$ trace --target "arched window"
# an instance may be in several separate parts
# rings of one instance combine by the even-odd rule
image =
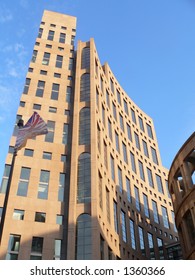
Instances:
[[[83,47],[81,58],[81,69],[90,68],[90,49],[89,47],[85,47],[84,49]]]
[[[80,102],[89,102],[90,100],[90,74],[88,73],[86,73],[81,76],[80,89]]]
[[[91,238],[92,240],[91,233],[91,216],[88,214],[82,214],[77,218],[76,229],[76,233],[75,252],[75,259],[78,260],[90,260],[92,256],[92,250],[91,252],[92,243]]]
[[[77,185],[77,203],[86,203],[90,202],[91,198],[91,175],[90,158],[90,154],[88,153],[83,153],[79,156],[78,161],[78,166]]]
[[[79,115],[79,145],[89,145],[90,143],[90,109],[86,107],[82,109],[81,108]]]

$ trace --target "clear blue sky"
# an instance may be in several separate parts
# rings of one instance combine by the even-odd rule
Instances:
[[[135,103],[153,119],[155,127],[163,165],[168,168],[180,147],[194,131],[195,113],[195,0],[128,0],[116,1],[110,0],[11,0],[9,1],[1,1],[0,6],[0,118],[0,141],[1,145],[0,156],[0,180],[4,167],[4,163],[13,129],[16,114],[35,40],[44,9],[50,10],[71,15],[77,17],[77,34],[76,38],[86,42],[92,37],[94,38],[101,63],[108,62],[111,68],[122,87]]]

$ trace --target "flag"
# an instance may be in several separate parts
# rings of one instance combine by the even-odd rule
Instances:
[[[25,146],[28,139],[30,139],[38,135],[47,134],[48,132],[47,125],[40,116],[37,112],[34,112],[30,119],[28,121],[24,126],[19,129],[18,134],[16,139],[15,150],[18,150]]]

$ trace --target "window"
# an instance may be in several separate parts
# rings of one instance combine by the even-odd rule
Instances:
[[[63,202],[64,200],[65,186],[65,182],[66,174],[64,173],[60,173],[59,178],[58,194],[58,201],[59,201]]]
[[[90,108],[84,107],[86,108],[81,109],[80,113],[79,114],[79,145],[89,145],[90,143]]]
[[[64,113],[64,115],[69,116],[70,116],[70,110],[66,110],[65,108]]]
[[[139,124],[140,128],[144,133],[144,127],[143,120],[139,115],[138,120],[139,118]]]
[[[49,112],[54,113],[58,112],[57,111],[57,108],[55,107],[51,107],[50,105],[49,110]]]
[[[58,84],[53,83],[52,86],[51,99],[54,100],[58,100],[59,92],[60,85]]]
[[[61,74],[59,73],[54,73],[54,77],[57,78],[61,78]]]
[[[33,237],[32,239],[31,252],[30,256],[30,260],[41,260],[42,258],[43,242],[43,238],[41,237]]]
[[[46,44],[46,48],[50,48],[51,50],[52,46],[53,45],[48,44]]]
[[[122,238],[124,242],[127,242],[127,238],[126,227],[126,216],[124,211],[122,209],[121,212],[121,226],[122,234]]]
[[[44,28],[39,28],[38,37],[39,38],[41,38],[42,37],[43,29]]]
[[[51,152],[47,152],[43,151],[43,155],[42,158],[47,160],[51,160],[52,158],[52,153]]]
[[[73,71],[74,65],[74,58],[69,58],[69,63],[68,70]]]
[[[136,170],[135,159],[134,155],[131,151],[130,154],[131,164],[132,172],[133,170],[136,174]]]
[[[76,227],[76,233],[75,252],[75,259],[78,260],[90,260],[92,257],[92,233],[91,216],[87,214],[82,214],[77,218]]]
[[[67,86],[66,91],[66,102],[69,103],[71,102],[72,88],[73,87]]]
[[[106,91],[106,102],[108,107],[110,107],[110,103],[109,94],[107,90]]]
[[[65,33],[60,33],[59,42],[61,43],[65,43],[66,35]]]
[[[123,116],[119,113],[120,127],[124,132],[124,125],[123,120]]]
[[[152,201],[152,205],[154,218],[154,222],[159,224],[159,217],[158,213],[157,204],[153,199]]]
[[[143,194],[144,208],[144,213],[147,218],[149,218],[150,215],[149,214],[148,198],[147,195]]]
[[[62,68],[63,58],[63,56],[57,55],[56,60],[56,62],[55,67],[60,68]]]
[[[102,106],[102,121],[105,127],[105,109],[103,105]]]
[[[45,85],[45,81],[43,81],[39,80],[37,85],[36,96],[41,97],[43,97],[44,89]]]
[[[140,149],[140,145],[139,138],[138,134],[134,132],[135,141],[137,149],[141,150]]]
[[[41,169],[40,176],[38,190],[38,198],[41,199],[47,199],[48,197],[49,180],[50,176],[50,171],[42,170]]]
[[[81,69],[90,68],[90,48],[88,47],[84,47],[86,48],[83,48],[81,56]]]
[[[48,121],[47,124],[48,132],[45,136],[45,141],[48,142],[52,143],[54,139],[55,122],[53,121]]]
[[[30,84],[31,80],[30,78],[26,78],[25,83],[24,89],[23,90],[23,94],[28,94]]]
[[[126,184],[127,198],[128,201],[131,202],[131,193],[130,182],[129,178],[126,177]]]
[[[14,209],[12,218],[15,220],[24,220],[24,210]]]
[[[25,148],[24,153],[24,155],[29,157],[33,157],[34,151],[34,150],[29,149]]]
[[[42,61],[42,65],[49,65],[50,55],[50,53],[44,52],[43,60]]]
[[[68,142],[68,133],[69,125],[65,123],[63,127],[63,128],[62,143],[66,145]]]
[[[114,157],[113,159],[112,155],[110,155],[110,159],[111,171],[111,176],[113,181],[115,181],[115,175],[114,162]]]
[[[99,126],[97,122],[97,144],[99,153],[101,153],[101,131]]]
[[[9,239],[8,248],[6,256],[6,260],[16,260],[18,259],[18,255],[20,246],[20,240],[21,236],[19,235],[10,234]]]
[[[66,30],[67,28],[68,27],[62,26],[61,25],[61,29]]]
[[[20,178],[18,186],[17,195],[20,196],[27,196],[28,188],[30,173],[31,169],[30,168],[22,167],[21,169]]]
[[[157,156],[156,151],[155,149],[151,147],[152,158],[154,163],[158,164],[158,160]]]
[[[25,102],[24,101],[20,101],[20,107],[25,107]]]
[[[77,203],[89,203],[91,200],[91,158],[89,153],[83,153],[79,156],[78,161],[78,165],[77,184]]]
[[[114,224],[115,232],[118,233],[118,218],[117,207],[117,203],[114,199],[113,203],[114,217]]]
[[[35,212],[35,221],[38,222],[45,223],[46,217],[46,213],[40,212]]]
[[[112,140],[112,125],[110,119],[108,119],[108,129],[110,140]]]
[[[162,183],[161,177],[160,176],[156,174],[156,179],[158,190],[160,193],[164,194]]]
[[[124,161],[128,164],[127,156],[127,152],[126,145],[125,146],[124,142],[122,142],[123,153],[123,157]]]
[[[142,254],[143,255],[145,256],[145,248],[144,235],[144,231],[142,227],[138,226],[139,239],[140,247]]]
[[[134,185],[135,199],[136,208],[139,212],[141,210],[140,203],[139,193],[139,189],[135,186]]]
[[[128,113],[128,106],[126,100],[123,100],[124,104],[124,109],[126,114],[128,115],[129,111]]]
[[[7,165],[6,163],[5,167],[2,180],[1,184],[0,193],[5,193],[7,188],[7,185],[9,177],[11,166],[12,165]]]
[[[119,141],[119,136],[117,132],[115,130],[115,141],[116,149],[120,154]]]
[[[146,124],[148,135],[151,139],[153,139],[153,135],[151,126],[150,125],[146,123]]]
[[[107,156],[107,145],[105,141],[104,142],[104,164],[106,168],[108,167]]]
[[[115,119],[116,121],[117,119],[116,107],[114,103],[112,102],[113,115]]]
[[[47,71],[43,70],[40,70],[40,74],[43,75],[47,75]]]
[[[90,74],[88,73],[86,73],[81,76],[80,91],[80,102],[89,102],[90,100]]]
[[[54,248],[54,258],[52,259],[56,260],[60,260],[61,256],[61,251],[62,241],[57,239],[55,239]]]
[[[37,50],[33,50],[33,53],[31,61],[32,62],[34,63],[36,60],[38,52]]]
[[[74,45],[75,36],[73,34],[71,37],[71,45]]]
[[[164,206],[161,206],[162,213],[163,223],[165,228],[169,228],[169,220],[167,210]]]
[[[41,105],[39,104],[33,104],[33,109],[36,110],[41,110]]]
[[[127,130],[128,138],[132,143],[132,137],[131,128],[129,124],[127,122],[126,125]]]
[[[102,190],[102,177],[100,173],[101,172],[98,172],[99,180],[99,185],[98,183],[99,191],[99,205],[102,210],[103,208],[103,201],[102,197],[103,199]]]
[[[147,167],[148,183],[149,182],[150,187],[152,187],[153,189],[154,186],[152,174],[152,171]]]
[[[175,214],[172,210],[171,212],[172,218],[173,228],[174,226],[174,231],[177,232],[177,230],[175,222]]]
[[[153,235],[152,234],[148,232],[147,234],[148,238],[148,241],[150,253],[150,259],[153,260],[155,259],[154,246],[153,239]]]
[[[131,114],[132,120],[136,125],[136,120],[135,111],[132,109],[131,110]]]
[[[106,187],[106,207],[107,219],[110,224],[110,196],[109,198],[110,194],[109,196],[109,191]]]
[[[195,228],[192,215],[190,210],[187,210],[186,213],[185,213],[183,218],[185,225],[186,232],[188,236],[188,240],[189,240],[191,246],[194,246],[195,244]]]
[[[145,177],[144,172],[143,164],[139,159],[138,162],[139,166],[140,178],[144,181],[145,181]]]
[[[49,30],[47,40],[49,40],[53,41],[54,37],[54,34],[55,32],[51,30]]]
[[[123,184],[122,175],[122,171],[118,165],[118,178],[119,190],[122,194],[123,190]]]
[[[61,157],[61,162],[66,162],[67,160],[67,155],[62,154]]]
[[[119,90],[117,88],[117,100],[120,105],[121,105],[121,96]]]
[[[136,250],[136,245],[135,234],[135,230],[134,221],[131,219],[129,219],[130,234],[131,238],[131,243],[132,249]]]
[[[56,215],[56,224],[61,225],[63,225],[63,215]]]
[[[149,156],[147,144],[143,139],[142,141],[144,153],[145,156],[149,158]]]

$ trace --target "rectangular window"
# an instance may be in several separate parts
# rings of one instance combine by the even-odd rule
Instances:
[[[153,239],[153,235],[152,234],[148,232],[147,236],[148,234],[148,241],[150,253],[150,259],[153,260],[155,259],[154,246]]]
[[[152,205],[154,218],[154,222],[159,224],[159,218],[157,204],[153,199],[152,201]]]
[[[132,109],[131,110],[131,114],[132,120],[136,125],[136,120],[135,111]]]
[[[18,186],[17,195],[20,196],[25,196],[23,197],[27,196],[28,188],[30,173],[31,169],[30,168],[22,167],[21,169],[20,178]]]
[[[117,202],[115,201],[113,201],[113,205],[114,215],[114,224],[115,232],[118,233],[118,215],[117,206]]]
[[[160,176],[156,174],[156,179],[158,190],[160,193],[164,194],[162,183],[161,177]]]
[[[41,170],[40,175],[38,190],[38,198],[41,199],[47,199],[48,197],[49,180],[50,176],[50,171]]]
[[[11,166],[11,165],[6,164],[5,167],[2,180],[1,184],[0,193],[5,193],[7,188],[7,185],[9,177]]]
[[[134,132],[135,141],[137,149],[141,150],[140,149],[140,145],[139,138],[138,134]]]
[[[60,260],[61,258],[61,251],[62,241],[57,239],[55,239],[54,248],[54,260]]]
[[[116,107],[114,103],[112,102],[113,115],[115,119],[116,121],[117,119]]]
[[[25,83],[24,89],[23,90],[23,94],[28,94],[30,84],[31,80],[30,78],[26,78]]]
[[[103,105],[102,106],[102,121],[105,127],[105,109]]]
[[[35,212],[35,221],[38,222],[45,223],[46,217],[46,213],[40,212]]]
[[[144,133],[144,127],[143,120],[139,115],[138,120],[139,118],[139,124],[140,128]]]
[[[143,139],[142,141],[144,153],[145,156],[149,158],[149,156],[147,144]]]
[[[54,37],[54,34],[55,32],[51,30],[49,30],[47,40],[49,40],[53,41]]]
[[[63,215],[56,215],[56,224],[61,225],[63,225],[63,218],[64,220]]]
[[[63,127],[63,128],[62,143],[66,145],[67,145],[68,141],[68,133],[69,125],[65,123]]]
[[[52,153],[51,152],[47,152],[43,151],[43,155],[42,158],[47,160],[51,160],[52,158]]]
[[[39,80],[37,85],[36,96],[39,97],[43,97],[44,90],[45,86],[45,81],[43,81]]]
[[[145,177],[144,172],[143,164],[139,159],[138,162],[139,166],[140,178],[144,181],[145,181]]]
[[[132,172],[133,170],[136,174],[136,170],[135,159],[134,155],[131,151],[130,154],[131,164]]]
[[[12,218],[15,220],[24,220],[24,210],[14,209]]]
[[[158,160],[157,156],[156,151],[155,149],[151,147],[152,158],[154,163],[158,164]]]
[[[152,171],[147,167],[148,183],[149,182],[150,187],[152,187],[153,189],[154,186],[152,174]]]
[[[8,248],[6,256],[6,260],[17,260],[18,258],[19,250],[20,246],[20,242],[21,236],[19,235],[10,234],[9,239]]]
[[[49,112],[53,113],[57,113],[57,109],[58,108],[54,107],[49,106]]]
[[[157,237],[157,242],[159,253],[159,258],[160,260],[165,259],[164,254],[163,246],[163,242],[162,239],[158,238]]]
[[[119,90],[117,88],[117,100],[120,105],[121,105],[121,96]]]
[[[122,171],[118,165],[118,178],[119,190],[122,194],[123,190],[123,184],[122,175]]]
[[[142,253],[143,256],[145,256],[145,248],[144,235],[144,231],[142,227],[138,226],[139,240],[140,245],[140,249]]]
[[[144,212],[146,217],[149,218],[150,215],[149,214],[148,198],[147,195],[143,194],[144,208]]]
[[[171,212],[172,218],[173,228],[174,226],[174,231],[177,232],[177,230],[175,222],[175,214],[172,210]]]
[[[139,212],[141,210],[140,203],[139,193],[139,189],[135,186],[134,186],[135,200],[136,208]]]
[[[56,62],[55,67],[60,68],[62,68],[63,58],[63,56],[57,55],[56,60]]]
[[[110,79],[110,88],[113,93],[114,93],[114,84],[112,79]]]
[[[42,65],[49,65],[50,55],[50,53],[44,52],[43,60],[42,61]]]
[[[68,70],[73,71],[74,67],[74,58],[69,58],[69,63]]]
[[[97,123],[97,144],[99,153],[101,153],[101,131],[99,126]]]
[[[53,121],[48,121],[47,124],[48,132],[45,136],[45,141],[48,142],[52,143],[54,139],[55,122]]]
[[[119,141],[119,136],[117,132],[115,130],[115,141],[116,149],[120,154]]]
[[[128,106],[126,101],[124,100],[123,99],[124,103],[124,109],[126,114],[128,115],[129,111],[128,113]]]
[[[115,181],[115,174],[114,161],[114,157],[113,159],[112,155],[110,155],[110,159],[111,171],[112,180]]]
[[[59,92],[60,85],[58,84],[53,83],[52,86],[51,99],[54,100],[58,100]]]
[[[127,198],[128,202],[131,202],[131,191],[130,182],[129,178],[126,177],[126,186]]]
[[[60,173],[59,178],[58,194],[58,201],[64,202],[62,201],[64,201],[65,185],[66,174],[64,173]]]
[[[126,227],[126,216],[124,211],[122,209],[121,212],[121,226],[122,234],[122,238],[124,242],[127,242],[127,238]]]
[[[33,237],[32,239],[31,252],[30,256],[30,260],[41,260],[42,258],[43,242],[43,238],[41,237]]]
[[[66,91],[66,102],[69,103],[71,102],[72,88],[73,87],[67,86]]]
[[[99,205],[102,210],[103,208],[103,202],[102,187],[102,177],[100,173],[101,172],[98,172],[99,178]]]
[[[132,143],[132,137],[131,128],[129,124],[127,122],[126,125],[128,138]]]
[[[104,240],[102,236],[100,234],[100,259],[103,260],[104,260]]]
[[[106,168],[108,167],[107,156],[107,145],[105,141],[104,142],[104,164]]]
[[[36,110],[41,110],[41,105],[39,104],[33,104],[33,109]]]
[[[25,148],[24,152],[24,156],[33,157],[34,151],[34,150],[29,149]]]
[[[106,187],[106,207],[107,219],[110,224],[110,196],[109,191]]]
[[[60,33],[59,42],[61,43],[65,43],[66,35],[65,33]]]
[[[37,50],[33,50],[33,53],[31,61],[32,62],[34,63],[36,60],[38,52]]]
[[[42,37],[43,29],[44,28],[39,28],[38,37],[39,38],[41,38]]]
[[[110,103],[109,94],[107,90],[106,91],[106,102],[108,107],[110,107]]]
[[[146,123],[146,124],[148,135],[151,139],[153,139],[153,135],[151,126],[150,125]]]
[[[108,119],[108,130],[110,139],[112,140],[112,125],[110,119]]]
[[[165,228],[169,228],[170,227],[169,224],[169,220],[167,210],[164,206],[161,206],[162,213],[163,223]]]
[[[43,70],[40,70],[40,74],[43,75],[47,75],[47,71]]]
[[[128,164],[127,153],[126,145],[122,142],[123,156],[124,161]]]
[[[123,120],[123,116],[119,113],[120,129],[121,128],[124,132],[124,125]]]
[[[135,234],[135,230],[134,221],[131,219],[129,219],[130,234],[131,238],[131,245],[132,249],[136,250],[136,243]]]

